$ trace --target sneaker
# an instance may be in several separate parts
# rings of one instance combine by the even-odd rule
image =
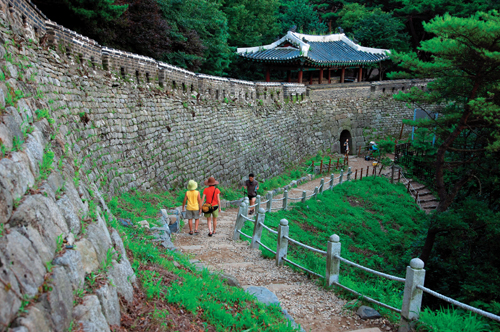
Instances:
[[[253,215],[254,211],[255,210],[250,210],[249,213],[249,215]]]
[[[207,234],[209,235],[207,236],[212,237],[212,233],[211,232]]]

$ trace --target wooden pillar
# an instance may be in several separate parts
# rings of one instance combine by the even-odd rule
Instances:
[[[361,67],[359,67],[358,76],[358,82],[361,82],[362,80],[363,68]]]
[[[303,71],[301,68],[298,73],[298,83],[302,83],[303,77]]]
[[[266,70],[266,82],[270,82],[270,69],[269,66]]]
[[[288,70],[287,73],[287,82],[291,82],[291,70]]]
[[[319,77],[319,84],[322,84],[323,78],[323,68],[320,68]]]
[[[328,73],[328,84],[331,84],[331,71],[329,68]]]
[[[344,83],[345,75],[345,67],[342,67],[341,72],[341,74],[340,83]]]
[[[313,83],[313,71],[311,71],[310,74],[309,80],[309,84],[312,85]]]

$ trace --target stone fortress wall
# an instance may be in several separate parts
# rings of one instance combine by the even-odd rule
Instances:
[[[245,174],[252,171],[261,179],[279,174],[285,166],[297,162],[305,156],[327,149],[338,151],[341,132],[349,131],[352,152],[379,133],[398,135],[402,118],[411,118],[413,112],[402,104],[392,100],[392,93],[416,84],[424,86],[426,82],[396,81],[310,87],[306,94],[305,85],[285,83],[257,83],[195,73],[142,56],[100,46],[96,42],[49,21],[43,27],[33,28],[46,18],[29,2],[12,2],[1,0],[2,6],[12,15],[18,15],[26,32],[40,38],[46,30],[46,42],[53,49],[36,54],[38,75],[35,79],[40,89],[51,102],[50,109],[54,114],[61,132],[78,153],[79,161],[88,174],[91,181],[99,181],[103,189],[110,193],[137,188],[145,190],[155,186],[164,189],[182,186],[190,178],[200,181],[211,174],[227,184],[236,183]]]
[[[251,170],[261,179],[279,174],[286,166],[320,150],[338,149],[340,135],[349,131],[353,150],[378,133],[399,135],[401,118],[411,118],[412,110],[392,99],[390,94],[371,95],[341,94],[337,97],[315,101],[310,89],[309,98],[288,98],[305,94],[305,86],[273,83],[261,84],[194,73],[136,55],[104,48],[87,38],[50,22],[27,0],[0,1],[0,331],[67,331],[72,320],[90,330],[109,331],[109,325],[120,325],[119,297],[131,302],[135,278],[119,235],[110,225],[111,215],[101,194],[114,194],[136,188],[141,190],[184,187],[188,179],[202,180],[212,174],[224,185],[234,184]],[[112,264],[103,272],[112,282],[81,298],[73,297],[75,291],[82,288],[85,274],[101,270],[109,252],[113,255]],[[76,244],[76,250],[59,251],[58,240],[61,236]],[[31,303],[24,314],[19,310],[28,299]]]

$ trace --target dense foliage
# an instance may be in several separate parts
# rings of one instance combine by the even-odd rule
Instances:
[[[480,10],[500,8],[500,3],[490,0],[477,0],[465,2],[456,0],[421,0],[417,1],[395,0],[229,0],[208,1],[204,0],[33,0],[50,19],[91,38],[104,45],[141,54],[195,71],[218,75],[228,75],[242,79],[263,79],[262,68],[255,64],[244,61],[235,54],[236,47],[260,46],[274,42],[294,26],[298,32],[317,34],[336,33],[340,25],[348,36],[365,46],[393,49],[401,51],[415,50],[421,41],[431,38],[432,34],[425,30],[422,24],[445,12],[462,18]],[[419,57],[428,58],[427,52],[419,52]]]

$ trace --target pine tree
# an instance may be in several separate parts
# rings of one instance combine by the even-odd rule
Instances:
[[[425,32],[435,35],[432,39],[422,42],[418,50],[430,54],[433,61],[425,62],[419,59],[416,53],[394,53],[392,58],[410,73],[393,73],[392,78],[401,78],[410,76],[422,78],[434,78],[425,91],[414,87],[407,93],[399,93],[395,99],[416,104],[420,108],[430,112],[434,111],[427,105],[434,105],[438,107],[439,116],[437,120],[427,119],[414,124],[431,130],[437,136],[437,149],[434,160],[435,176],[435,184],[440,200],[436,214],[431,218],[421,258],[425,261],[429,258],[437,234],[449,231],[453,228],[448,219],[438,217],[451,206],[460,190],[469,182],[475,180],[482,171],[485,162],[499,157],[500,147],[500,14],[495,10],[487,12],[479,12],[468,18],[453,17],[447,14],[439,16],[424,24]]]

